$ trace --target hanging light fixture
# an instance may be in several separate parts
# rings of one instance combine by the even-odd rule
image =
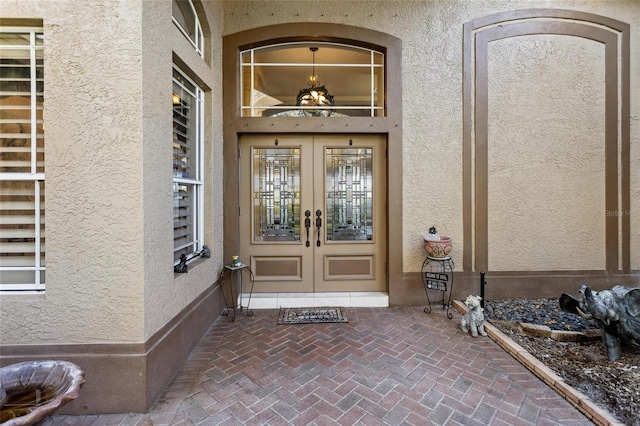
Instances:
[[[334,106],[334,98],[323,85],[321,87],[315,71],[315,52],[318,51],[318,47],[310,47],[310,51],[312,52],[313,64],[312,76],[311,74],[308,79],[309,88],[301,89],[297,97],[297,106],[324,107]]]

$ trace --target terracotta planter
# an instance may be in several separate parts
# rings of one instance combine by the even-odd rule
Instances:
[[[430,257],[437,258],[444,258],[448,257],[452,249],[451,238],[447,237],[441,237],[440,241],[424,240],[424,246],[425,250]]]

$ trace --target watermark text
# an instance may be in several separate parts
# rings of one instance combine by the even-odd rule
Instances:
[[[623,211],[619,210],[606,210],[605,212],[605,216],[608,217],[621,217],[630,216],[630,211],[626,210]]]

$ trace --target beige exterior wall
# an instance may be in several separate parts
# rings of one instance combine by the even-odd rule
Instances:
[[[171,18],[171,1],[47,1],[39,2],[2,0],[2,18],[43,19],[45,43],[46,191],[47,287],[45,294],[1,297],[0,332],[2,345],[105,343],[144,343],[215,282],[222,263],[222,224],[214,218],[221,217],[222,163],[221,108],[218,99],[221,92],[221,3],[206,3],[205,15],[213,36],[207,39],[206,61],[202,60],[173,24]],[[212,251],[212,258],[192,266],[188,274],[173,275],[173,237],[172,152],[169,138],[173,129],[169,97],[172,91],[172,51],[188,75],[202,77],[198,82],[206,92],[205,192],[206,204],[205,242]]]
[[[599,43],[573,37],[557,36],[525,36],[496,42],[490,49],[489,105],[489,268],[495,271],[603,270],[605,261],[605,216],[604,197],[603,49]],[[530,8],[557,8],[593,13],[631,24],[631,117],[638,116],[640,56],[636,55],[640,38],[640,5],[635,1],[561,1],[367,1],[365,8],[362,1],[290,1],[285,8],[280,1],[225,1],[224,34],[229,34],[264,26],[305,21],[353,25],[388,33],[402,40],[403,154],[403,270],[404,274],[419,271],[424,258],[421,233],[434,224],[441,233],[453,237],[453,259],[462,260],[463,223],[462,168],[462,32],[464,23],[495,13]],[[640,175],[640,134],[638,120],[631,121],[631,210],[618,212],[631,217],[631,269],[640,270]],[[456,270],[461,270],[462,262],[456,261]],[[523,117],[534,118],[523,125]]]
[[[45,46],[45,98],[46,244],[47,289],[45,294],[2,297],[1,332],[3,344],[27,344],[141,341],[144,337],[143,282],[144,267],[142,183],[143,169],[142,135],[141,56],[140,38],[141,4],[134,2],[118,2],[84,5],[74,2],[42,2],[2,1],[2,17],[36,18],[44,20]],[[96,33],[95,28],[110,28],[102,34]]]
[[[605,270],[605,220],[604,107],[604,46],[600,43],[582,38],[553,35],[516,37],[491,43],[489,49],[489,167],[488,171],[489,201],[489,269],[493,271]]]
[[[161,327],[173,318],[217,280],[217,275],[223,263],[221,246],[223,235],[222,216],[222,117],[220,99],[222,91],[221,82],[221,35],[222,19],[221,4],[217,2],[203,3],[203,25],[209,28],[213,36],[207,37],[204,60],[199,56],[186,38],[171,22],[171,1],[145,1],[141,1],[144,14],[143,37],[142,83],[144,88],[144,167],[146,171],[144,178],[145,209],[144,214],[145,277],[144,300],[144,336],[147,340]],[[167,159],[172,159],[172,147],[166,138],[172,131],[172,120],[171,109],[167,107],[167,93],[172,93],[172,53],[180,69],[197,83],[205,92],[205,242],[211,250],[213,258],[191,265],[188,274],[173,274],[173,203],[172,192],[165,189],[172,187],[172,170],[167,167]]]
[[[329,22],[361,26],[393,35],[403,40],[403,272],[418,271],[423,258],[421,232],[433,224],[454,240],[453,258],[461,258],[462,224],[461,177],[462,61],[461,43],[462,23],[496,12],[533,7],[565,8],[599,14],[631,23],[631,52],[637,52],[640,38],[640,13],[637,1],[596,2],[592,1],[446,2],[368,2],[365,9],[360,1],[288,2],[285,8],[279,1],[203,2],[212,37],[207,40],[207,56],[203,62],[171,23],[171,2],[167,1],[35,2],[3,0],[3,17],[44,19],[46,39],[46,174],[47,290],[45,295],[2,297],[2,344],[114,342],[144,342],[214,282],[222,262],[222,194],[221,77],[221,35],[272,24],[306,21]],[[602,114],[602,48],[598,43],[577,39],[531,36],[497,42],[490,50],[489,219],[490,268],[496,270],[602,269],[604,240]],[[207,188],[206,241],[215,256],[177,277],[172,274],[172,208],[170,168],[162,167],[171,157],[170,145],[162,142],[170,130],[170,113],[163,100],[171,88],[171,63],[167,58],[173,54],[207,91]],[[617,212],[631,217],[631,268],[640,268],[640,219],[640,173],[640,140],[637,120],[631,120],[631,210]],[[631,78],[631,117],[638,117],[639,80]],[[640,67],[640,56],[631,55],[632,77]],[[523,127],[521,117],[537,117]],[[569,54],[580,50],[579,61]]]

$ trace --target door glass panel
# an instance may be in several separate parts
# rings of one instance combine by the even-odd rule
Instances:
[[[372,166],[373,148],[326,148],[325,155],[325,173],[326,185],[325,189],[327,241],[365,241],[373,239],[373,189]]]
[[[254,242],[276,241],[287,242],[300,242],[300,148],[273,148],[263,149],[253,148],[252,153],[252,190],[253,212],[253,235]]]

